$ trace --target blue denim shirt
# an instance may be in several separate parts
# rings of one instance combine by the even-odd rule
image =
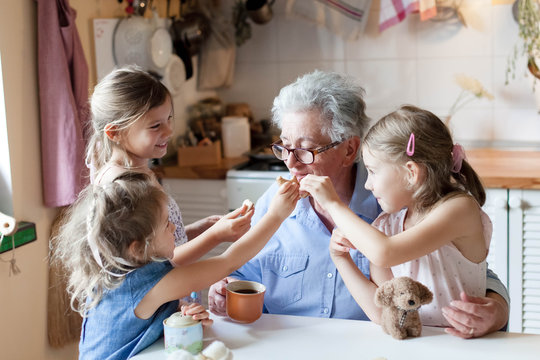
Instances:
[[[367,320],[367,317],[350,294],[330,257],[328,248],[331,234],[312,208],[307,197],[299,201],[294,211],[284,222],[260,253],[232,275],[237,278],[261,282],[266,286],[265,301],[265,313],[282,314]],[[364,165],[358,164],[355,189],[349,206],[356,214],[371,224],[381,210],[372,194],[363,187],[367,174]],[[278,188],[278,184],[273,184],[258,201],[252,223],[256,223],[266,213],[270,203]],[[351,254],[356,264],[366,276],[369,276],[369,262],[359,251],[353,250]]]
[[[170,261],[150,263],[128,274],[125,279],[119,287],[106,292],[97,306],[89,311],[88,315],[83,321],[79,349],[79,359],[122,360],[130,358],[156,341],[163,333],[163,320],[176,311],[178,306],[178,300],[163,304],[149,319],[140,319],[135,316],[134,311],[136,307],[149,290],[153,288],[172,268]]]
[[[283,223],[261,252],[242,267],[230,275],[236,278],[261,282],[266,286],[264,311],[269,313],[294,315],[369,320],[350,294],[330,257],[328,248],[331,234],[311,207],[307,197],[299,201],[294,211]],[[359,162],[357,169],[355,187],[349,206],[351,210],[370,224],[382,210],[373,195],[363,187],[368,173],[363,165]],[[261,197],[257,202],[252,224],[256,224],[267,211],[270,203],[278,188],[278,184],[273,184]],[[504,286],[493,272],[488,269],[487,278],[487,287],[501,295],[509,302],[508,294]],[[358,251],[352,250],[351,255],[359,269],[369,278],[369,261]]]

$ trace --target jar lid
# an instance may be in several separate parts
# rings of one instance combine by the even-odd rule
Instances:
[[[183,315],[182,312],[177,312],[172,314],[169,318],[165,319],[164,324],[170,327],[179,328],[191,326],[196,324],[200,322],[198,320],[194,320],[192,316],[188,315]]]

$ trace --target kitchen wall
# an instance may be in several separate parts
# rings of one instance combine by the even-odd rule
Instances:
[[[5,201],[12,202],[13,213],[17,219],[31,221],[36,224],[38,240],[16,249],[16,262],[22,273],[16,276],[9,276],[9,264],[0,261],[0,359],[74,359],[76,352],[76,343],[61,350],[54,350],[48,346],[46,328],[47,306],[48,268],[46,259],[48,251],[48,238],[52,221],[57,213],[56,209],[45,208],[42,204],[39,123],[39,113],[37,71],[36,1],[14,1],[0,0],[0,53],[3,77],[4,97],[6,114],[9,152],[1,152],[2,161],[8,161],[11,165],[11,177],[12,197]],[[0,255],[3,260],[9,260],[12,253],[5,253]]]
[[[518,27],[511,14],[511,1],[499,0],[493,2],[507,4],[494,6],[491,0],[467,0],[470,25],[467,29],[456,20],[447,22],[420,21],[417,14],[409,15],[403,22],[380,33],[378,29],[379,0],[374,0],[372,5],[364,35],[355,41],[347,41],[325,29],[298,18],[288,18],[285,13],[285,1],[277,1],[274,9],[277,13],[270,23],[263,25],[252,24],[253,36],[238,51],[234,85],[229,89],[218,91],[219,95],[227,102],[244,101],[251,105],[257,118],[268,118],[273,98],[278,94],[280,88],[294,80],[297,76],[317,68],[347,73],[356,77],[365,88],[368,115],[375,120],[404,103],[411,103],[428,109],[441,116],[446,114],[461,90],[453,79],[455,74],[462,73],[476,78],[496,97],[492,102],[485,99],[473,101],[454,116],[452,123],[455,138],[465,144],[498,145],[532,145],[540,147],[540,117],[532,88],[532,76],[525,77],[525,58],[517,62],[516,79],[505,85],[507,60],[517,40]],[[540,93],[538,85],[536,95]]]

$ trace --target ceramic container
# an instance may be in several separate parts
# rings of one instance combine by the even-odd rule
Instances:
[[[266,289],[264,285],[253,281],[235,281],[228,284],[226,288],[226,310],[228,317],[237,322],[244,323],[251,323],[259,319],[262,314],[264,299],[264,295]]]
[[[185,316],[180,312],[178,312],[173,314],[168,318],[163,321],[164,329],[164,336],[165,348],[168,353],[181,349],[188,351],[193,354],[197,354],[202,350],[203,344],[203,331],[201,321],[193,320],[192,316]]]

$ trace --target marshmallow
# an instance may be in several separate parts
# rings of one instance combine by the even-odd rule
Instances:
[[[223,342],[219,341],[214,341],[204,349],[201,354],[205,357],[200,357],[200,359],[219,360],[232,360],[233,356],[232,352],[227,348]]]

